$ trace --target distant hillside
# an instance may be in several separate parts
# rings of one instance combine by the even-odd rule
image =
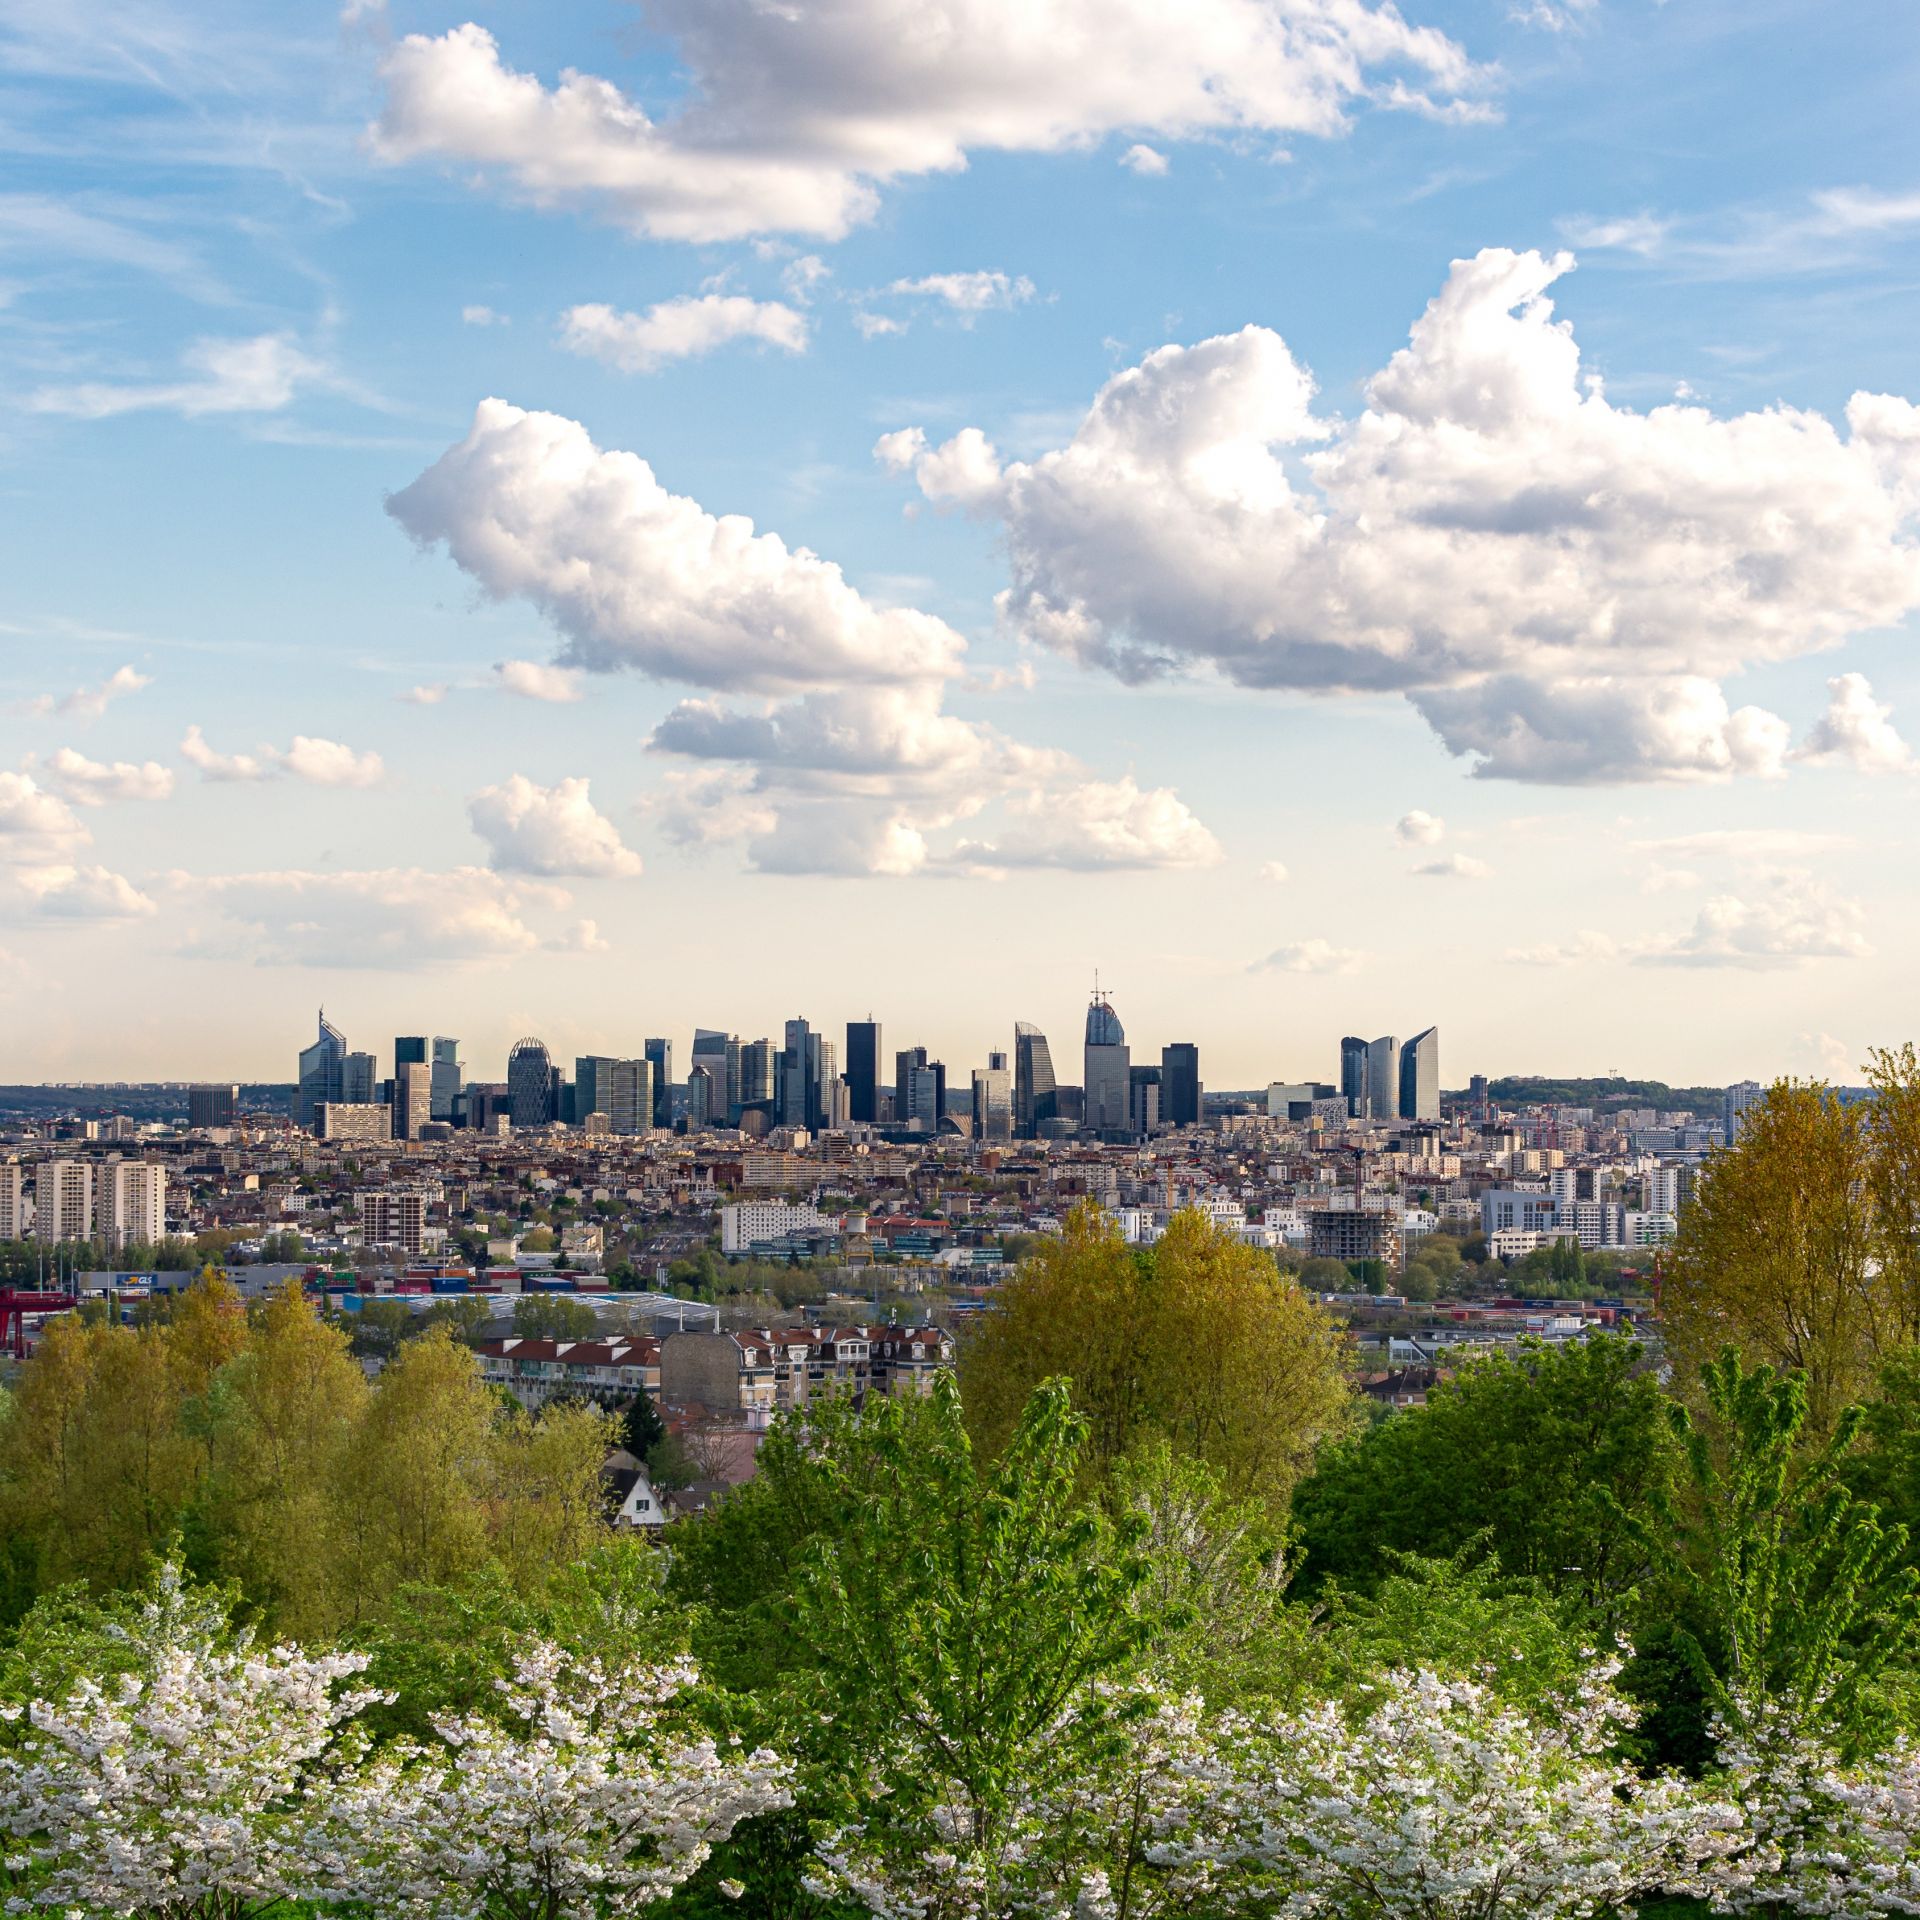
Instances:
[[[183,1085],[128,1085],[124,1086],[0,1085],[0,1115],[35,1120],[71,1116],[86,1119],[102,1119],[122,1115],[137,1121],[183,1121],[187,1113],[187,1088]],[[241,1083],[239,1094],[243,1110],[290,1112],[294,1090],[290,1083]]]
[[[1721,1086],[1672,1087],[1660,1081],[1617,1078],[1558,1078],[1546,1076],[1512,1076],[1491,1079],[1489,1094],[1495,1105],[1510,1108],[1538,1105],[1562,1105],[1609,1110],[1622,1107],[1649,1108],[1663,1113],[1684,1111],[1717,1116],[1722,1109],[1724,1090]]]

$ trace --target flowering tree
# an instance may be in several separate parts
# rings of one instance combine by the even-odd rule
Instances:
[[[710,1738],[672,1739],[660,1725],[662,1710],[694,1677],[690,1664],[604,1666],[535,1640],[519,1654],[512,1677],[499,1683],[503,1714],[439,1720],[439,1744],[402,1743],[379,1756],[335,1797],[315,1831],[315,1899],[437,1920],[617,1920],[671,1893],[744,1818],[788,1804],[785,1764],[769,1752],[723,1753]]]
[[[1304,1920],[1568,1920],[1630,1901],[1637,1892],[1666,1885],[1719,1845],[1734,1816],[1675,1779],[1646,1781],[1611,1754],[1631,1716],[1610,1685],[1618,1662],[1599,1665],[1555,1720],[1536,1719],[1499,1702],[1482,1683],[1398,1670],[1383,1677],[1376,1702],[1357,1724],[1334,1702],[1291,1716],[1247,1740],[1227,1786],[1199,1824],[1166,1835],[1157,1854],[1168,1865],[1234,1862],[1241,1875],[1239,1904],[1276,1902],[1278,1912]]]
[[[340,1685],[366,1665],[357,1654],[309,1655],[289,1645],[260,1650],[247,1633],[229,1630],[220,1606],[186,1591],[176,1568],[167,1567],[150,1599],[123,1630],[126,1669],[109,1680],[84,1679],[60,1702],[5,1709],[13,1737],[0,1756],[0,1830],[6,1834],[11,1913],[40,1907],[69,1915],[153,1916],[155,1920],[246,1920],[297,1894],[305,1876],[302,1840],[315,1788],[362,1745],[352,1722],[374,1694]]]
[[[1744,1822],[1741,1847],[1712,1861],[1697,1886],[1721,1913],[1791,1910],[1841,1920],[1868,1920],[1884,1914],[1920,1914],[1920,1746],[1904,1738],[1886,1752],[1844,1767],[1831,1747],[1807,1732],[1802,1715],[1775,1701],[1720,1726],[1724,1789],[1739,1804]]]

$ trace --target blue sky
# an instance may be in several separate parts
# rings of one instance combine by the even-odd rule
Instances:
[[[481,1076],[528,1030],[569,1056],[716,1023],[752,1035],[867,1013],[964,1067],[1026,1017],[1071,1040],[1096,966],[1140,1047],[1196,1038],[1215,1086],[1331,1073],[1338,1035],[1442,1027],[1448,1085],[1475,1071],[1853,1074],[1867,1046],[1906,1038],[1916,673],[1920,184],[1909,127],[1919,58],[1907,8],[1620,3],[1366,7],[1353,0],[861,0],[504,6],[69,8],[25,0],[0,21],[0,1077],[280,1074],[322,998],[357,1044],[452,1030]]]

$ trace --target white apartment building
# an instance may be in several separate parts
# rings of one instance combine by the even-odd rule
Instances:
[[[18,1241],[27,1238],[27,1184],[24,1170],[16,1158],[0,1162],[0,1241]]]
[[[721,1245],[723,1253],[746,1253],[755,1241],[775,1239],[794,1233],[827,1228],[834,1223],[811,1204],[796,1204],[775,1200],[737,1202],[721,1208]]]
[[[426,1222],[430,1196],[422,1189],[405,1188],[363,1190],[355,1196],[364,1239],[369,1246],[397,1246],[414,1255],[428,1250],[430,1238],[436,1242],[444,1239],[444,1232],[431,1234]]]
[[[35,1217],[35,1238],[46,1243],[87,1239],[91,1235],[93,1214],[93,1170],[89,1162],[56,1158],[38,1163],[34,1169]]]
[[[95,1170],[95,1218],[97,1237],[115,1251],[137,1242],[154,1243],[164,1237],[167,1183],[166,1168],[157,1163],[111,1159]]]

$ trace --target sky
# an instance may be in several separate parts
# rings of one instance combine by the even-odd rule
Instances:
[[[1910,133],[1920,54],[1908,6],[1724,0],[759,0],[353,0],[345,7],[8,0],[0,18],[0,1079],[289,1078],[318,1008],[386,1063],[397,1031],[457,1034],[479,1079],[526,1033],[566,1058],[719,1025],[747,1037],[868,1016],[962,1072],[1036,1020],[1070,1075],[1096,974],[1141,1058],[1195,1040],[1212,1087],[1336,1076],[1338,1037],[1441,1028],[1443,1072],[1855,1078],[1869,1048],[1911,1038],[1920,580],[1920,163]]]

